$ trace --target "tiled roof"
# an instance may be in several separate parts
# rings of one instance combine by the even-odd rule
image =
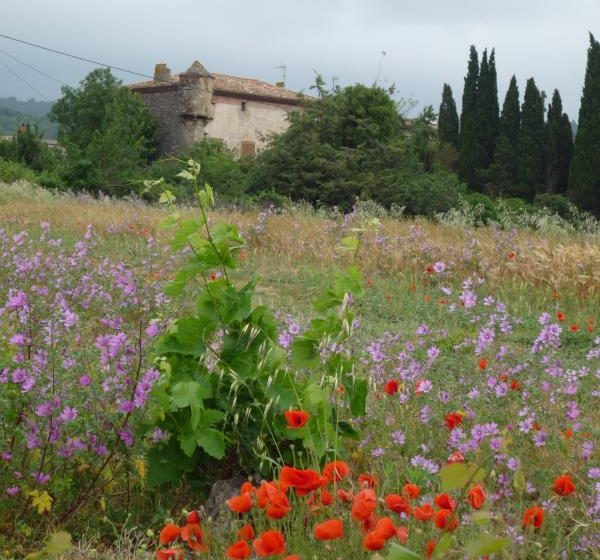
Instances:
[[[215,78],[213,95],[222,95],[231,97],[254,98],[285,102],[299,102],[304,96],[288,89],[255,79],[245,78],[221,74],[210,73]],[[177,85],[179,81],[179,73],[171,76],[169,82],[161,81],[148,81],[129,85],[129,87],[137,91],[150,91],[158,88],[162,89]]]

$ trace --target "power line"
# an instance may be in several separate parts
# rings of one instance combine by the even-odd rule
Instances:
[[[120,67],[93,60],[83,57],[54,49],[41,45],[33,43],[3,34],[0,34],[0,37],[23,44],[40,49],[57,54],[82,61],[116,70],[130,74],[151,79],[155,78],[149,75],[133,71]]]
[[[28,86],[31,89],[47,101],[50,101],[45,95],[38,90],[32,85],[18,74],[9,67],[4,62],[0,61],[0,65],[1,65],[18,79]]]
[[[46,73],[39,69],[28,64],[14,56],[0,49],[0,53],[10,58],[28,68],[35,71],[43,76],[56,82],[62,85],[69,85],[64,82]]]

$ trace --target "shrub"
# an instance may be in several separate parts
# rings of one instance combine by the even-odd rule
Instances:
[[[449,173],[436,173],[434,174],[421,174],[399,185],[394,198],[395,203],[405,207],[406,214],[413,215],[425,215],[431,217],[438,213],[447,211],[458,204],[460,195],[466,193],[466,187],[458,179],[456,175]]]
[[[341,352],[341,345],[352,333],[354,321],[352,294],[359,295],[362,290],[360,276],[355,268],[338,276],[335,285],[316,302],[315,308],[320,314],[300,336],[299,329],[278,333],[274,315],[264,306],[252,306],[257,279],[238,286],[230,279],[245,242],[232,224],[219,223],[209,227],[207,212],[214,202],[211,186],[199,189],[200,165],[191,161],[180,177],[190,182],[196,193],[200,213],[196,219],[181,220],[177,213],[166,220],[164,225],[175,230],[171,246],[174,251],[188,250],[185,263],[166,290],[167,295],[178,296],[192,282],[198,282],[198,293],[193,311],[172,321],[166,333],[160,338],[157,350],[162,376],[155,389],[154,430],[161,434],[160,443],[149,451],[149,484],[178,483],[185,478],[196,487],[206,487],[222,474],[242,471],[247,474],[271,472],[274,465],[301,457],[309,462],[337,452],[339,437],[357,435],[341,415],[343,401],[353,416],[364,415],[368,381],[354,378],[354,357]],[[286,413],[297,412],[302,424],[294,426],[284,419]],[[347,240],[346,245],[358,249],[358,241]],[[342,386],[346,389],[341,393],[334,390]]]
[[[207,183],[215,186],[218,190],[221,200],[228,202],[238,202],[246,198],[245,191],[245,178],[248,162],[236,159],[234,154],[221,140],[205,139],[174,158],[157,160],[143,173],[144,177],[152,180],[163,179],[168,188],[179,201],[188,202],[194,199],[195,193],[188,182],[179,176],[182,161],[186,161],[191,158],[202,166],[198,180],[202,184]],[[142,193],[145,198],[156,201],[161,193],[155,191]]]
[[[21,180],[35,182],[36,178],[35,172],[25,165],[17,162],[1,158],[0,159],[0,181],[10,183]]]
[[[486,224],[492,221],[497,221],[497,214],[495,204],[491,198],[481,193],[470,193],[465,196],[466,202],[473,208],[481,207],[481,211],[478,212],[481,225],[482,224]]]
[[[568,219],[572,218],[575,206],[565,196],[556,194],[540,194],[536,196],[534,203],[535,206],[546,209],[553,213],[557,214],[564,219]]]

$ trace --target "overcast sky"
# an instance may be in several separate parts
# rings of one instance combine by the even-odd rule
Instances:
[[[600,0],[300,0],[104,0],[95,2],[78,0],[1,0],[0,5],[0,33],[150,75],[156,62],[166,62],[175,73],[184,70],[197,58],[211,71],[274,82],[282,78],[282,71],[275,66],[287,65],[286,85],[295,90],[309,89],[317,70],[330,85],[335,76],[340,86],[358,82],[397,86],[397,97],[414,98],[421,106],[431,104],[438,109],[443,82],[449,82],[460,105],[469,46],[474,43],[480,52],[486,47],[496,49],[500,105],[513,72],[517,77],[522,99],[526,79],[534,76],[539,87],[549,94],[558,87],[570,118],[577,118],[585,70],[589,31],[600,37]],[[70,85],[76,85],[94,66],[0,38],[0,96],[15,96],[19,98],[54,99],[60,96],[60,85],[13,60],[8,54]],[[115,71],[126,84],[143,79]],[[33,86],[39,94],[14,76],[7,67]]]

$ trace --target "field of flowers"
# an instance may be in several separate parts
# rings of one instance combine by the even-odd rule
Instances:
[[[537,232],[395,219],[359,208],[349,215],[309,211],[212,211],[210,190],[198,189],[200,210],[150,207],[139,203],[57,196],[28,187],[0,186],[0,558],[202,558],[359,559],[480,558],[559,559],[600,558],[600,462],[598,456],[600,373],[600,239],[598,232]],[[238,477],[235,493],[225,497],[217,517],[204,506],[213,482]]]

